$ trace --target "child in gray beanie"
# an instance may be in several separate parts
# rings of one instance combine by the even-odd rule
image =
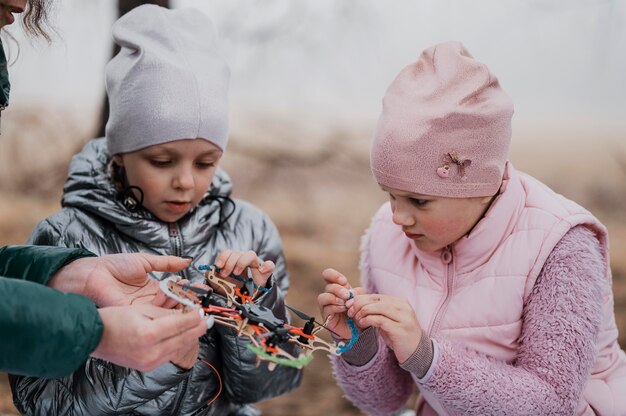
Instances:
[[[121,252],[146,252],[193,257],[192,265],[181,274],[194,284],[205,280],[198,266],[214,263],[224,275],[251,273],[256,284],[269,288],[254,303],[270,309],[276,317],[288,322],[284,301],[289,282],[280,238],[274,225],[267,216],[251,204],[230,198],[231,184],[229,177],[217,167],[228,140],[228,96],[229,68],[217,52],[213,27],[205,15],[194,9],[168,9],[144,4],[117,20],[112,33],[121,50],[106,67],[106,84],[111,110],[104,138],[93,140],[72,160],[62,202],[63,209],[39,224],[30,237],[30,244],[83,247],[99,255]],[[250,341],[226,327],[216,325],[176,359],[151,372],[144,373],[92,358],[68,377],[61,379],[44,379],[10,376],[16,407],[24,414],[245,415],[258,415],[259,411],[246,403],[253,403],[288,392],[299,385],[301,372],[294,368],[278,366],[271,372],[265,363],[257,365],[257,355],[245,347]],[[155,299],[134,299],[132,292],[122,303],[161,301],[162,294],[156,294]],[[293,348],[282,347],[295,355]]]

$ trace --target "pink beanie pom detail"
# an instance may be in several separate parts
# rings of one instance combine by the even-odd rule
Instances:
[[[418,61],[405,67],[390,85],[383,100],[383,109],[377,125],[371,150],[371,169],[378,183],[388,187],[419,194],[455,198],[490,196],[495,194],[500,186],[508,154],[511,136],[512,101],[501,88],[497,79],[485,65],[475,60],[460,42],[446,42],[424,50]]]

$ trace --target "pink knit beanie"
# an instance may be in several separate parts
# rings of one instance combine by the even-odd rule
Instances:
[[[475,60],[460,42],[446,42],[424,50],[418,61],[405,67],[390,85],[383,100],[383,109],[377,125],[371,150],[371,169],[379,184],[409,192],[442,197],[462,198],[494,195],[500,187],[508,154],[511,135],[512,100],[500,87],[498,80],[485,65]]]

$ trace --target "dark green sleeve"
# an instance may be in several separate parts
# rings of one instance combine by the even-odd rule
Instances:
[[[0,277],[0,371],[9,372],[16,374],[55,378],[70,374],[86,361],[90,353],[97,347],[102,335],[103,325],[95,305],[91,300],[79,295],[63,293],[42,285],[22,280]]]
[[[49,246],[8,246],[0,248],[0,276],[17,279],[26,280],[45,285],[56,272],[65,265],[78,258],[95,256],[95,254],[83,249],[55,247]]]
[[[60,377],[71,373],[82,364],[96,347],[101,339],[103,326],[95,305],[92,301],[82,296],[63,293],[44,286],[60,268],[76,259],[95,255],[87,250],[40,246],[11,246],[0,248],[0,312],[0,371],[44,377]]]

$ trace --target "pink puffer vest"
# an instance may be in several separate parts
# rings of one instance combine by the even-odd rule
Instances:
[[[432,337],[443,334],[488,355],[510,363],[516,356],[522,323],[523,306],[548,256],[559,241],[573,226],[584,224],[597,233],[608,266],[608,241],[605,227],[585,209],[556,193],[532,177],[518,172],[508,162],[500,194],[486,214],[469,235],[456,242],[451,249],[438,253],[421,252],[404,234],[401,228],[393,223],[389,204],[385,204],[377,213],[363,242],[361,270],[362,284],[370,291],[405,297],[409,299],[424,330]],[[591,411],[587,402],[602,414],[613,414],[613,409],[626,408],[626,356],[617,343],[617,330],[614,318],[610,269],[607,265],[603,324],[598,341],[598,354],[585,391],[579,414]],[[446,414],[435,399],[427,394],[422,397],[439,413]]]

